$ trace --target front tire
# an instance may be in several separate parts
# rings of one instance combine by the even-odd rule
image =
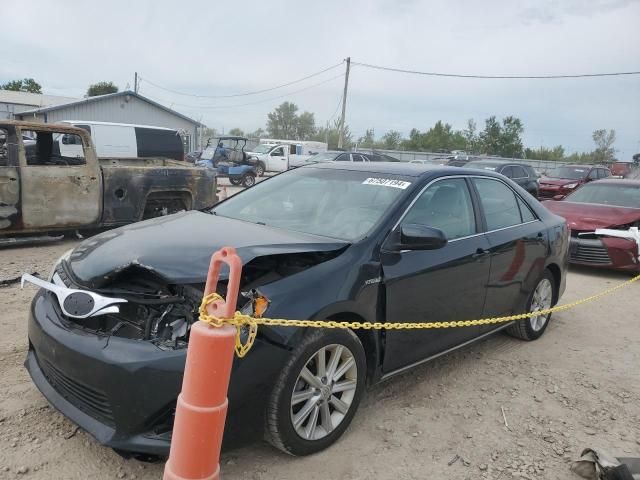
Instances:
[[[364,390],[366,377],[366,359],[364,349],[357,336],[351,330],[331,329],[312,329],[302,340],[283,369],[275,385],[267,405],[266,418],[266,438],[273,446],[292,455],[309,455],[325,449],[336,441],[348,427],[357,409]]]
[[[549,309],[556,303],[557,295],[557,288],[555,279],[549,270],[545,270],[531,294],[527,303],[527,312],[532,312]],[[525,319],[516,321],[505,330],[511,336],[528,341],[535,340],[541,336],[547,328],[552,314],[549,313],[545,315],[540,315]]]
[[[261,177],[264,176],[265,170],[265,164],[262,162],[258,162],[255,168],[257,177]]]

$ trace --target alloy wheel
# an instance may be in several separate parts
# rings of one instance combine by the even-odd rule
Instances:
[[[333,344],[322,347],[311,356],[298,376],[292,393],[290,405],[290,416],[292,424],[297,434],[302,438],[308,440],[318,440],[328,435],[341,424],[350,408],[356,393],[358,369],[353,353],[343,345]]]
[[[533,294],[530,311],[535,312],[551,308],[553,296],[553,288],[549,279],[543,278],[538,284]],[[530,319],[531,328],[535,331],[540,331],[548,321],[550,313],[532,316]]]

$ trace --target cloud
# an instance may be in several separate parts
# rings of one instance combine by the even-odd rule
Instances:
[[[11,60],[0,63],[0,81],[28,76],[36,78],[48,93],[82,96],[90,83],[111,79],[122,88],[133,85],[134,71],[142,76],[141,93],[219,129],[236,127],[251,130],[265,125],[267,113],[284,100],[294,101],[303,110],[315,112],[317,124],[324,124],[334,114],[344,86],[340,77],[299,93],[292,93],[341,73],[339,68],[295,85],[260,95],[230,99],[205,99],[179,95],[154,87],[145,79],[172,90],[202,95],[221,95],[267,88],[299,78],[337,63],[348,56],[357,61],[422,70],[458,73],[513,74],[563,73],[640,70],[640,42],[633,36],[640,13],[640,2],[615,0],[579,1],[528,0],[523,2],[461,0],[424,2],[413,0],[371,0],[304,2],[292,0],[213,2],[203,0],[182,2],[179,6],[170,1],[114,1],[104,8],[77,0],[65,2],[64,8],[48,1],[26,0],[3,5],[3,25],[0,55]],[[438,79],[382,72],[354,66],[349,85],[347,121],[357,135],[372,127],[379,135],[392,128],[407,134],[413,126],[424,130],[440,118],[461,129],[471,116],[481,123],[489,114],[521,116],[525,124],[525,139],[534,145],[563,143],[573,149],[592,149],[591,132],[597,128],[616,128],[621,157],[626,158],[640,148],[640,77],[552,81],[503,81]]]

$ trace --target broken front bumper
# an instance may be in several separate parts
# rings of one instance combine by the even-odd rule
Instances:
[[[637,252],[638,250],[635,241],[619,238],[595,237],[572,237],[570,243],[570,262],[574,264],[629,271],[640,271],[640,264],[638,263]]]
[[[181,386],[187,350],[162,350],[147,342],[114,337],[109,338],[85,331],[63,318],[54,296],[41,290],[36,295],[31,305],[28,330],[29,350],[25,364],[36,386],[54,407],[105,445],[119,450],[165,456],[169,449],[174,408]],[[286,360],[289,351],[258,340],[249,356],[241,361],[236,360],[229,391],[230,423],[243,429],[246,421],[256,422],[253,415],[233,414],[245,410],[260,414],[275,377]]]

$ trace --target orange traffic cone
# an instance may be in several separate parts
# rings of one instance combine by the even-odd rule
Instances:
[[[227,394],[234,353],[236,329],[231,326],[213,327],[199,320],[191,328],[181,395],[178,397],[169,458],[165,466],[163,480],[218,480],[220,476],[219,460],[228,402]],[[204,295],[215,292],[222,263],[228,264],[230,270],[226,299],[214,302],[207,307],[208,313],[219,318],[233,318],[238,296],[242,263],[234,248],[225,247],[212,256]]]

